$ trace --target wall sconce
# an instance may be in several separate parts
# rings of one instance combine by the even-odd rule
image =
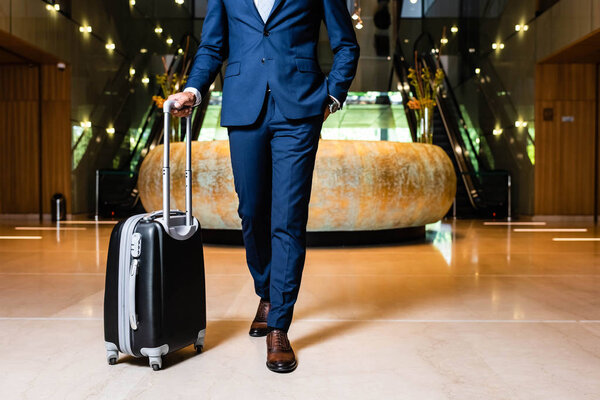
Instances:
[[[79,29],[80,32],[83,33],[91,33],[92,31],[92,27],[90,26],[80,26]]]

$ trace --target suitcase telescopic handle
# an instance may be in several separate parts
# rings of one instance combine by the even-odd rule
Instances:
[[[163,103],[164,121],[164,133],[163,137],[164,145],[163,168],[162,167],[163,183],[163,217],[166,227],[170,228],[170,158],[169,154],[170,146],[170,141],[171,111],[174,107],[174,100],[168,100]],[[186,226],[192,226],[192,180],[191,157],[191,116],[184,118],[186,129],[185,135],[186,149],[185,184],[185,216]]]

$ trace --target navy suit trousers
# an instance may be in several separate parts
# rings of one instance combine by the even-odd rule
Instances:
[[[287,331],[290,325],[300,286],[306,251],[306,227],[314,166],[320,133],[323,122],[323,115],[299,119],[286,119],[277,106],[271,92],[267,92],[257,122],[248,126],[237,126],[228,128],[235,188],[239,198],[238,212],[241,220],[248,267],[254,280],[256,294],[262,298],[271,301],[271,306],[267,323],[269,327],[281,329]]]

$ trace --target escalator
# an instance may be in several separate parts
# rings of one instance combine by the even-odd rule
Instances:
[[[79,140],[73,147],[73,154],[79,152],[78,163],[74,163],[74,173],[95,173],[94,184],[90,186],[90,196],[95,197],[95,214],[100,217],[124,217],[144,211],[137,192],[137,176],[142,163],[147,154],[156,146],[163,142],[163,113],[148,96],[135,96],[127,83],[118,89],[124,94],[119,98],[120,105],[110,117],[115,121],[115,125],[120,127],[119,131],[126,133],[118,135],[113,132],[111,140],[97,141],[89,140],[85,142]],[[192,141],[198,137],[207,102],[203,102],[192,114]],[[173,55],[168,57],[168,71],[179,71],[184,58]],[[162,91],[157,89],[156,95],[162,95]],[[140,101],[147,102],[145,107]],[[185,35],[180,42],[186,40]],[[182,136],[179,140],[186,139]]]
[[[471,133],[473,129],[464,117],[461,108],[447,79],[445,79],[442,90],[436,96],[437,106],[434,111],[433,120],[433,143],[441,147],[447,154],[452,162],[457,175],[457,190],[454,207],[448,213],[461,218],[488,217],[494,218],[507,217],[510,213],[508,209],[510,191],[506,183],[510,181],[509,171],[493,170],[487,159],[480,154],[478,146],[479,139],[473,142]],[[408,65],[402,52],[401,46],[397,43],[394,61],[394,67],[402,84],[403,98],[407,99],[414,96],[410,91],[407,78]],[[444,69],[437,56],[435,51],[428,51],[420,56],[420,61],[432,71],[438,68]],[[412,110],[407,110],[407,116],[409,120],[415,116]],[[417,123],[411,125],[411,129],[416,130]],[[412,137],[417,137],[415,132]]]

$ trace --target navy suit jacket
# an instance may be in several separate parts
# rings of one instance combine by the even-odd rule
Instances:
[[[228,62],[224,76],[221,121],[221,126],[237,126],[250,125],[256,121],[262,107],[267,84],[277,105],[286,118],[295,119],[310,117],[323,113],[330,94],[343,104],[356,71],[359,55],[359,47],[345,0],[276,0],[270,15],[265,24],[252,0],[208,0],[207,12],[202,31],[201,43],[196,55],[186,86],[196,88],[204,97],[226,58]],[[334,56],[333,65],[328,77],[323,74],[317,60],[317,49],[321,20],[325,22]]]

